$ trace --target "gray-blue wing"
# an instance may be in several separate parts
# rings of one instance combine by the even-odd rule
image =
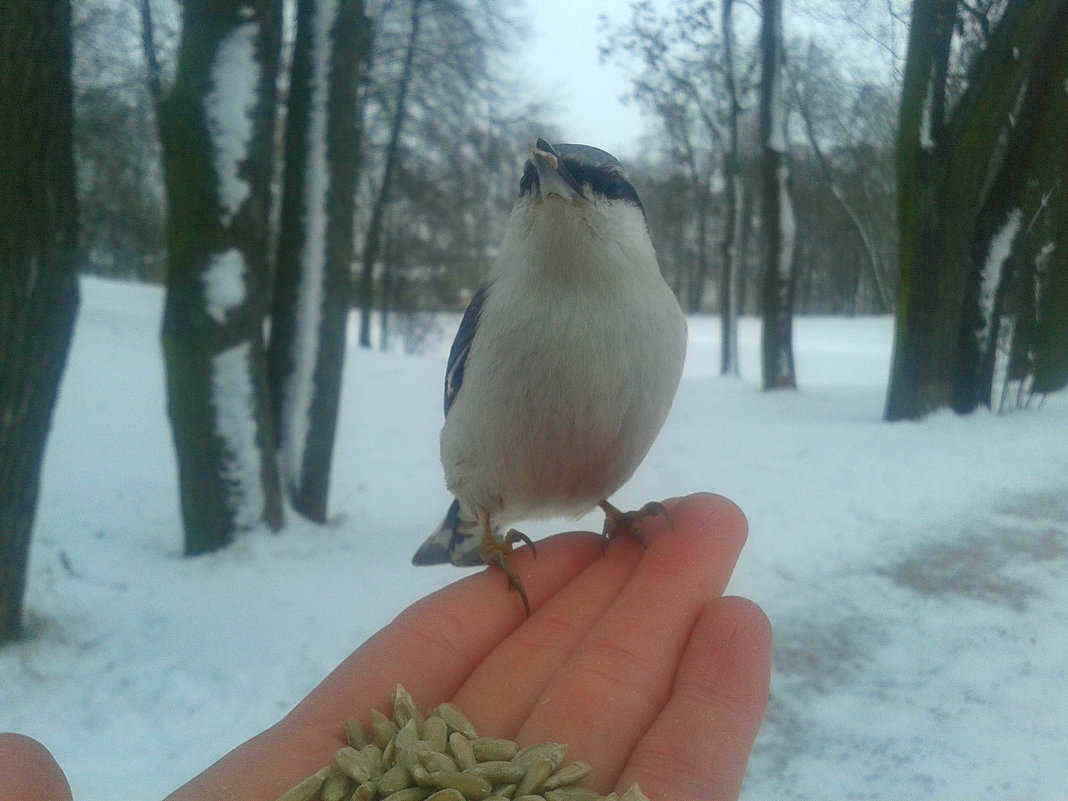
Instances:
[[[482,285],[473,297],[464,314],[450,351],[445,378],[444,395],[444,409],[446,417],[462,385],[467,358],[477,327],[489,285]]]

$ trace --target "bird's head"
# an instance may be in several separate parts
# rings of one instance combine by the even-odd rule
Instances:
[[[628,204],[641,211],[641,203],[620,162],[607,152],[591,146],[575,144],[551,144],[539,137],[526,163],[520,185],[520,199],[533,203],[544,202],[554,195],[567,202],[584,201],[588,203],[613,203]]]
[[[513,214],[526,221],[533,233],[554,240],[559,248],[576,248],[583,251],[592,246],[591,236],[596,240],[615,243],[610,250],[615,253],[620,247],[630,255],[642,251],[642,261],[653,258],[643,207],[621,163],[612,155],[595,147],[577,144],[551,144],[539,137],[526,163],[520,183],[519,196]],[[553,253],[568,262],[566,254]]]

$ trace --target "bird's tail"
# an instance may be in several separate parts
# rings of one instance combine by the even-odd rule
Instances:
[[[412,563],[417,566],[450,563],[459,566],[476,566],[484,564],[479,549],[481,541],[481,533],[476,521],[467,519],[463,514],[458,500],[454,500],[441,523],[419,548],[412,559]]]

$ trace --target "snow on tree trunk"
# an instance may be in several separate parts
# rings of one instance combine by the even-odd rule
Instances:
[[[363,3],[358,0],[301,0],[298,6],[297,29],[287,126],[286,159],[269,364],[284,487],[297,511],[315,521],[325,522],[348,317],[350,274],[354,253],[354,210],[360,137],[357,91],[360,67],[367,45]]]
[[[761,227],[763,239],[762,345],[763,385],[765,390],[796,387],[792,342],[792,325],[794,282],[793,264],[796,233],[794,213],[789,191],[789,169],[786,156],[786,107],[782,84],[782,9],[780,0],[762,0],[761,52],[762,56],[760,119],[760,139],[763,150],[761,169]]]
[[[238,533],[261,525],[277,530],[283,519],[268,398],[262,325],[268,289],[267,238],[271,146],[280,15],[276,4],[267,0],[247,1],[190,0],[184,4],[183,31],[174,86],[162,109],[165,178],[168,198],[167,285],[162,336],[166,366],[168,407],[177,457],[186,553],[191,555],[223,547]]]
[[[0,33],[0,304],[0,644],[21,634],[27,562],[38,497],[41,465],[78,306],[77,261],[77,208],[73,154],[70,3],[66,0],[38,0],[6,6]]]
[[[1056,59],[1037,69],[1068,26],[1067,0],[1006,4],[968,66],[968,78],[951,108],[947,106],[947,67],[953,51],[957,4],[934,0],[915,0],[902,96],[898,141],[898,185],[901,273],[898,295],[894,352],[886,410],[887,420],[916,419],[937,408],[949,406],[962,413],[990,402],[1003,301],[1006,297],[1006,281],[1020,278],[1021,251],[1030,228],[1028,213],[1015,211],[1028,191],[1029,168],[1034,158],[1034,124],[1025,112],[1032,81],[1056,68]]]

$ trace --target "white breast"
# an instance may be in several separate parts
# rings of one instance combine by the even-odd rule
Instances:
[[[497,526],[535,517],[580,514],[621,487],[641,462],[666,418],[681,374],[685,351],[685,320],[674,296],[661,277],[640,210],[627,204],[593,204],[578,200],[579,209],[552,195],[535,208],[521,203],[512,213],[499,258],[488,279],[490,285],[466,365],[463,385],[449,412],[440,440],[448,487],[473,514],[489,514]]]

